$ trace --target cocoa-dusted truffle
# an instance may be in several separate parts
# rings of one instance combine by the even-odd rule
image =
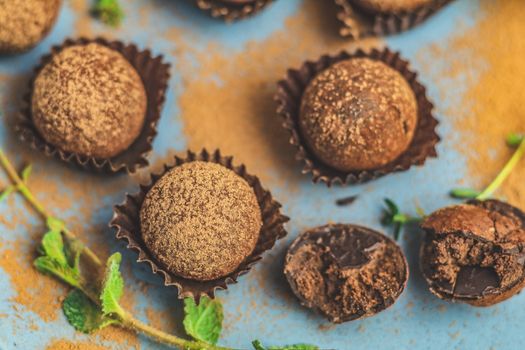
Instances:
[[[316,76],[308,85],[301,100],[299,124],[302,135],[312,153],[321,161],[332,168],[345,172],[377,169],[395,160],[408,148],[414,135],[418,120],[418,107],[414,93],[408,83],[401,74],[381,61],[365,58],[351,58],[334,64]]]
[[[49,63],[44,66],[35,79],[31,101],[32,117],[36,128],[43,138],[63,151],[96,158],[111,158],[126,150],[140,134],[146,114],[147,98],[142,80],[131,64],[118,52],[100,44],[90,43],[91,44],[70,46],[55,54]]]
[[[521,290],[525,284],[525,215],[521,210],[503,202],[495,200],[471,201],[466,204],[447,207],[439,210],[427,217],[421,225],[427,234],[421,249],[421,268],[432,293],[443,299],[468,303],[475,306],[489,306],[507,299]]]
[[[140,222],[143,240],[153,256],[169,271],[181,277],[203,281],[216,279],[227,275],[235,270],[245,258],[251,254],[257,242],[262,224],[261,212],[254,191],[245,180],[230,170],[218,164],[199,161],[194,161],[173,168],[159,179],[147,194],[140,211]]]
[[[286,258],[284,272],[293,291],[305,307],[317,310],[332,322],[340,323],[374,315],[393,304],[404,289],[408,276],[408,269],[405,257],[396,243],[382,234],[364,227],[338,224],[319,227],[306,232],[299,236],[290,247]]]
[[[431,4],[436,0],[350,0],[350,1],[364,10],[371,13],[391,13],[410,12],[415,10],[423,6]]]
[[[62,0],[0,0],[0,53],[12,53],[21,52],[29,49],[42,40],[44,36],[48,33],[55,22],[61,6]]]

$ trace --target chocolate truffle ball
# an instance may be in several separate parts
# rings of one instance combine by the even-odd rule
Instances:
[[[497,200],[471,201],[466,204],[447,207],[439,210],[427,217],[421,225],[426,234],[421,250],[421,268],[432,293],[445,300],[464,302],[476,306],[489,306],[507,299],[521,290],[525,283],[525,214],[517,208]]]
[[[185,278],[202,281],[213,280],[230,274],[252,253],[258,240],[262,223],[261,212],[254,191],[246,181],[231,170],[214,163],[195,161],[175,167],[160,178],[148,192],[140,210],[140,217],[142,236],[147,247],[151,253],[169,272]]]
[[[435,0],[351,0],[351,2],[358,6],[362,9],[368,12],[373,13],[391,13],[408,12],[413,11],[425,5],[431,4]]]
[[[61,5],[61,0],[0,0],[0,53],[13,53],[25,51],[32,47],[42,40],[54,24],[59,12]]]
[[[338,224],[320,227],[306,232],[299,236],[290,247],[286,256],[284,272],[293,291],[304,306],[316,310],[335,323],[340,323],[374,315],[392,305],[403,291],[408,277],[408,269],[406,260],[401,250],[394,241],[380,233],[360,226]]]
[[[303,95],[300,108],[299,124],[301,133],[308,147],[319,160],[332,168],[345,172],[377,169],[397,159],[409,146],[414,135],[418,120],[418,107],[414,93],[408,83],[400,73],[379,61],[366,58],[351,58],[334,64],[316,76],[308,85]]]
[[[32,115],[35,126],[43,138],[63,151],[96,158],[110,158],[123,152],[131,145],[141,132],[146,114],[147,99],[142,80],[132,65],[117,51],[96,43],[71,46],[54,55],[38,74],[35,80],[32,95]]]

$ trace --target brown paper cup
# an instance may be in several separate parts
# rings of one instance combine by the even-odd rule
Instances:
[[[119,41],[111,41],[101,38],[91,39],[81,38],[79,39],[67,39],[63,44],[53,47],[50,54],[42,57],[39,65],[35,68],[33,76],[30,81],[28,92],[24,97],[23,106],[20,113],[19,121],[16,127],[21,139],[26,142],[34,149],[42,152],[48,156],[53,156],[63,161],[75,164],[87,170],[110,173],[125,171],[133,174],[137,169],[149,165],[146,157],[152,149],[152,142],[157,133],[157,124],[160,118],[162,106],[165,100],[165,93],[168,85],[170,64],[163,62],[163,55],[153,57],[149,50],[141,51],[133,44],[125,44]],[[38,74],[45,65],[50,62],[53,56],[68,47],[78,45],[85,45],[91,43],[98,43],[121,53],[136,70],[143,82],[147,97],[147,109],[143,128],[138,137],[127,150],[114,157],[106,159],[100,159],[64,151],[49,143],[40,135],[33,122],[31,107],[31,101],[34,82]]]
[[[270,4],[273,0],[234,1],[220,0],[195,0],[198,7],[210,13],[213,18],[223,18],[224,20],[229,22],[251,16],[257,13]]]
[[[286,234],[284,223],[290,219],[280,213],[281,204],[273,199],[271,193],[263,188],[258,177],[248,174],[244,165],[234,166],[231,157],[223,157],[218,149],[213,154],[204,150],[197,154],[189,151],[186,158],[175,157],[175,165],[164,165],[164,171],[160,174],[152,174],[150,184],[140,186],[140,191],[132,195],[127,194],[124,203],[114,206],[114,214],[109,226],[117,229],[116,238],[129,242],[127,247],[139,253],[137,261],[148,264],[151,268],[153,273],[163,275],[165,286],[175,286],[178,290],[178,299],[189,297],[199,300],[201,296],[207,296],[213,299],[216,291],[227,289],[227,285],[236,283],[239,276],[247,273],[255,263],[261,259],[264,252],[272,248],[277,240],[283,238]],[[224,277],[210,281],[195,281],[178,276],[164,269],[163,265],[158,261],[154,257],[143,242],[140,226],[140,209],[147,193],[159,178],[172,168],[192,161],[201,161],[217,163],[233,171],[247,181],[254,191],[261,210],[263,225],[254,251],[239,265],[235,271]]]
[[[339,8],[337,19],[341,22],[340,35],[346,37],[353,39],[358,39],[371,36],[384,36],[399,33],[407,30],[421,23],[438,11],[452,0],[435,0],[430,4],[419,7],[413,11],[388,14],[374,13],[369,13],[356,6],[351,4],[351,0],[334,0]]]
[[[298,69],[289,69],[284,80],[279,81],[275,99],[278,105],[276,112],[284,118],[283,126],[291,135],[290,142],[296,149],[296,158],[304,164],[302,170],[304,174],[312,173],[313,183],[322,182],[329,186],[335,183],[343,185],[365,182],[393,172],[405,171],[414,165],[423,165],[428,157],[437,157],[435,146],[440,139],[435,130],[438,122],[432,114],[433,104],[427,99],[425,87],[416,80],[417,74],[408,68],[409,62],[400,58],[399,53],[392,52],[388,48],[381,50],[374,49],[369,53],[359,50],[351,54],[345,51],[333,56],[325,55],[316,61],[307,61]],[[303,140],[298,123],[301,100],[304,90],[312,79],[319,73],[333,64],[343,60],[360,57],[366,57],[383,62],[400,73],[407,81],[415,93],[418,105],[418,122],[413,139],[407,150],[394,161],[378,169],[361,171],[343,172],[329,167],[315,157]]]

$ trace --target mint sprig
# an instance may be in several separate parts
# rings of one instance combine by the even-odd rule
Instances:
[[[207,297],[201,297],[198,306],[192,298],[186,298],[184,301],[184,309],[185,315],[183,323],[186,333],[193,338],[197,340],[212,344],[216,344],[219,338],[222,329],[223,313],[222,304],[217,300],[212,300]]]
[[[479,191],[467,188],[457,188],[450,191],[450,195],[454,198],[461,199],[472,199],[485,200],[490,198],[493,194],[503,183],[508,177],[524,155],[525,155],[525,135],[514,133],[507,136],[506,143],[510,148],[516,148],[512,156],[495,178],[483,191]]]

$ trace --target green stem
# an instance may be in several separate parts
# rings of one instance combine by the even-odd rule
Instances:
[[[178,348],[186,350],[231,350],[231,349],[210,344],[198,341],[189,341],[167,333],[161,331],[148,325],[126,313],[120,316],[122,320],[122,325],[126,328],[139,331],[158,342],[178,347]]]
[[[26,199],[41,216],[46,220],[52,216],[49,213],[44,207],[36,198],[29,189],[27,185],[21,178],[11,163],[6,156],[4,152],[0,148],[0,163],[16,187],[17,191],[21,193]],[[100,267],[102,264],[101,260],[98,257],[90,248],[84,246],[83,251],[92,262]],[[77,239],[73,232],[66,228],[64,228],[64,233],[68,238],[73,239]]]
[[[521,158],[525,153],[525,137],[520,143],[518,147],[511,158],[503,168],[496,178],[492,182],[492,183],[475,198],[481,200],[485,200],[489,198],[501,185],[507,178],[518,163]]]

